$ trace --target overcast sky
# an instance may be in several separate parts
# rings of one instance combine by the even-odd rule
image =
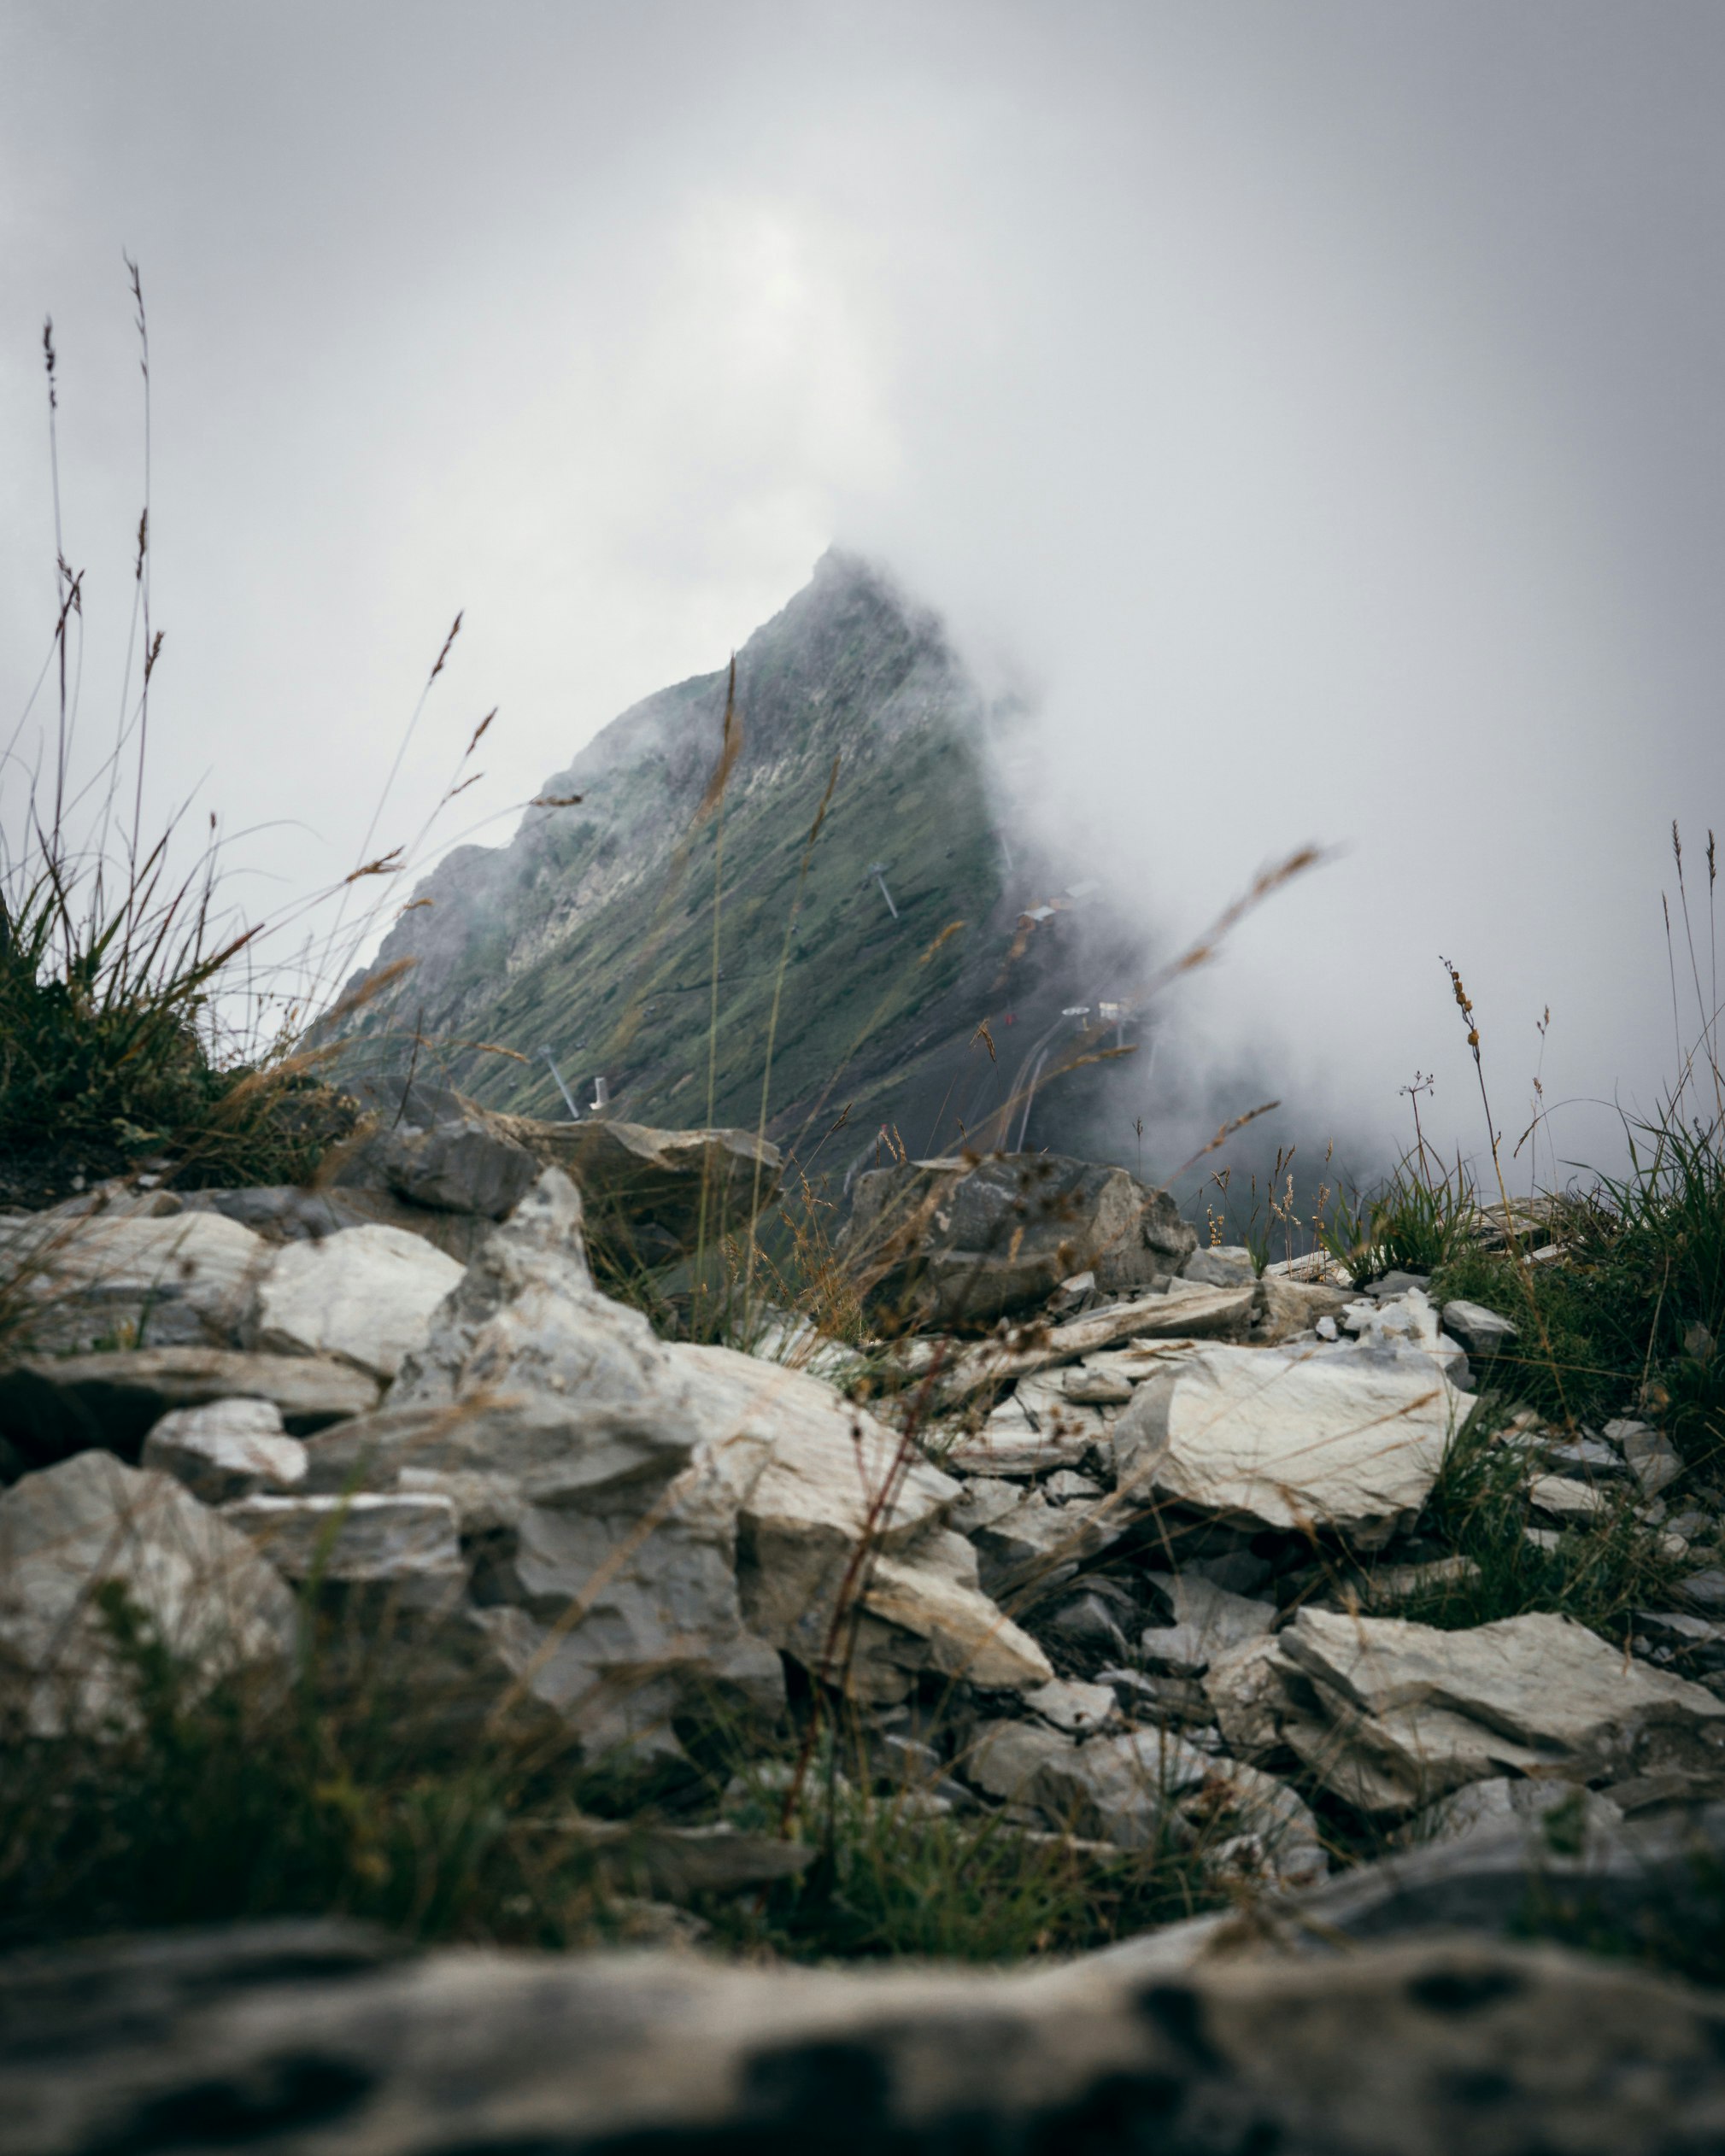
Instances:
[[[1548,1003],[1547,1096],[1648,1100],[1673,1055],[1660,902],[1675,814],[1694,844],[1725,817],[1725,8],[1704,4],[654,4],[10,3],[0,17],[0,683],[9,729],[44,651],[55,599],[39,333],[56,325],[66,551],[88,574],[87,737],[116,714],[142,460],[126,249],[141,261],[153,340],[156,790],[273,829],[241,847],[260,910],[338,876],[355,858],[419,689],[457,607],[466,622],[376,841],[409,838],[481,712],[502,706],[463,811],[496,817],[642,694],[720,663],[836,540],[877,553],[948,617],[977,666],[1038,696],[1021,779],[1031,811],[1165,936],[1196,928],[1264,860],[1311,838],[1347,851],[1256,921],[1189,1000],[1186,1022],[1224,1061],[1244,1047],[1332,1101],[1338,1129],[1393,1127],[1414,1068],[1438,1072],[1435,1124],[1476,1146],[1482,1129],[1440,952],[1459,963],[1477,1003],[1502,1122],[1517,1129]],[[1601,1148],[1600,1116],[1575,1110],[1556,1124],[1558,1157]]]

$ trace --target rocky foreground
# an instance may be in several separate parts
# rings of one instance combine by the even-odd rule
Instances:
[[[1725,1862],[1725,1596],[1715,1518],[1663,1516],[1678,1458],[1652,1425],[1628,1417],[1579,1435],[1511,1419],[1530,1537],[1556,1538],[1609,1508],[1665,1539],[1672,1606],[1640,1612],[1621,1643],[1552,1613],[1445,1630],[1388,1614],[1468,1561],[1433,1544],[1422,1516],[1508,1320],[1393,1274],[1365,1290],[1211,1248],[1124,1172],[1033,1157],[895,1167],[860,1179],[849,1252],[872,1298],[920,1315],[910,1338],[849,1350],[779,1315],[742,1349],[667,1340],[593,1285],[576,1155],[549,1166],[531,1127],[427,1093],[348,1185],[323,1194],[124,1192],[0,1222],[20,1350],[0,1375],[0,1702],[18,1741],[59,1742],[127,1708],[97,1588],[114,1581],[201,1679],[290,1664],[307,1594],[373,1627],[421,1711],[456,1737],[514,1716],[618,1773],[674,1769],[704,1718],[769,1752],[810,1696],[843,1698],[857,1741],[843,1767],[921,1817],[998,1812],[1002,1829],[1129,1851],[1175,1848],[1224,1909],[1043,1972],[996,1977],[746,1972],[689,1958],[437,1955],[402,1961],[371,1938],[301,1926],[13,1960],[0,2071],[0,2141],[38,2150],[281,2140],[308,2147],[895,2147],[1703,2149],[1725,2141],[1725,2013],[1704,1997],[1613,1966],[1511,1944],[1535,1893],[1629,1940]],[[685,1246],[701,1175],[760,1190],[761,1163],[736,1134],[628,1134],[601,1140],[642,1237]],[[653,1892],[755,1890],[813,1854],[723,1818],[660,1831]]]

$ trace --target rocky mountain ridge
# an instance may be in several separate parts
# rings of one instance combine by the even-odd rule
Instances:
[[[880,569],[836,551],[823,557],[809,585],[738,651],[727,738],[728,669],[677,684],[626,712],[546,785],[508,847],[457,848],[419,887],[385,939],[372,972],[408,969],[355,1018],[349,1069],[401,1069],[412,1057],[490,1107],[554,1117],[567,1112],[546,1052],[586,1113],[601,1078],[617,1113],[642,1122],[754,1123],[760,1114],[769,1031],[775,1036],[767,1134],[793,1140],[816,1116],[846,1106],[865,1135],[887,1127],[916,1153],[1018,1138],[1005,1111],[1030,1061],[1016,1045],[1077,1032],[1068,1007],[1097,1004],[1110,964],[1093,953],[1121,933],[1092,905],[1080,944],[1077,899],[1059,888],[1061,871],[1016,853],[1004,835],[989,775],[987,735],[994,717],[931,615],[907,601]],[[1040,1142],[1059,1144],[1059,1099],[1045,1097]],[[719,1010],[710,1038],[717,886]]]

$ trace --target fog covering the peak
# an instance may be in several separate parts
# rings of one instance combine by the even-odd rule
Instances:
[[[56,317],[67,553],[86,572],[84,747],[113,728],[141,488],[137,377],[120,248],[139,258],[152,316],[154,617],[167,635],[155,688],[153,795],[220,809],[250,906],[279,907],[352,868],[409,711],[457,608],[466,623],[380,823],[378,848],[412,838],[489,706],[501,713],[437,843],[507,839],[522,803],[616,714],[664,685],[711,672],[797,589],[832,540],[881,560],[942,617],[983,691],[1023,709],[995,774],[1025,838],[1081,868],[1162,952],[1200,930],[1261,866],[1311,839],[1338,849],[1169,997],[1163,1048],[1121,1081],[1112,1149],[1130,1159],[1132,1115],[1196,1128],[1278,1093],[1308,1159],[1333,1135],[1360,1162],[1411,1134],[1399,1087],[1433,1071],[1427,1131],[1476,1153],[1485,1121],[1440,953],[1459,964],[1479,1013],[1497,1121],[1514,1142],[1541,1054],[1553,1169],[1612,1150],[1612,1099],[1648,1105],[1675,1052],[1659,899],[1680,817],[1696,893],[1706,825],[1722,821],[1725,347],[1725,20],[1706,5],[1156,6],[665,4],[626,11],[592,5],[53,6],[37,0],[0,25],[0,407],[10,454],[0,549],[0,683],[9,734],[44,656],[56,598],[38,338]]]

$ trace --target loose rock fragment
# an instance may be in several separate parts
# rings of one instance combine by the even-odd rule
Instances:
[[[1274,1641],[1249,1686],[1239,1665],[1211,1674],[1225,1734],[1251,1719],[1254,1749],[1262,1746],[1264,1721],[1323,1783],[1364,1811],[1379,1813],[1412,1810],[1463,1784],[1505,1773],[1561,1773],[1572,1780],[1601,1784],[1672,1766],[1725,1777],[1725,1703],[1699,1686],[1628,1660],[1582,1626],[1557,1615],[1525,1615],[1457,1632],[1400,1620],[1348,1616],[1306,1608]]]
[[[306,1478],[308,1460],[303,1444],[285,1432],[280,1412],[271,1401],[239,1398],[174,1411],[161,1419],[144,1442],[142,1464],[172,1474],[203,1503],[214,1505],[264,1491],[283,1494],[294,1491]]]
[[[1347,1349],[1246,1349],[1210,1345],[1193,1350],[1165,1374],[1145,1380],[1113,1430],[1118,1484],[1140,1500],[1171,1499],[1221,1518],[1288,1531],[1334,1530],[1364,1550],[1380,1546],[1417,1515],[1463,1413],[1462,1397],[1422,1353],[1372,1356]]]

